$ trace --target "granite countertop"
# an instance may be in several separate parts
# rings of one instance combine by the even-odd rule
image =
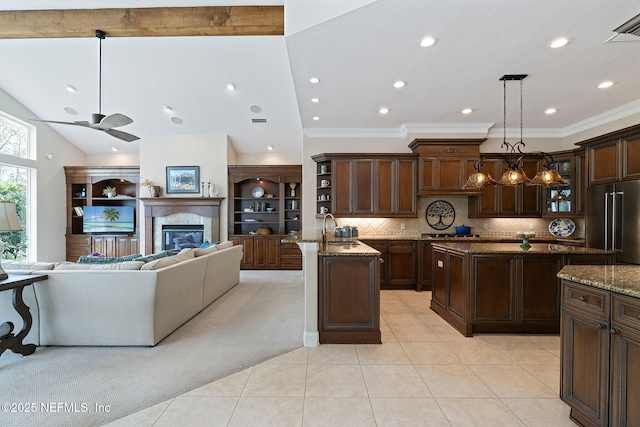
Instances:
[[[330,244],[331,240],[325,244],[320,244],[319,246],[318,255],[323,256],[380,256],[381,254],[379,251],[359,241],[354,241],[353,244],[346,243],[340,245]]]
[[[559,278],[610,291],[631,296],[636,298],[640,298],[640,266],[636,265],[566,265],[557,275]]]
[[[492,254],[569,254],[586,255],[611,254],[615,252],[601,249],[587,248],[557,244],[541,243],[532,243],[530,248],[526,250],[521,248],[519,243],[468,243],[434,242],[432,246],[450,249],[466,253],[479,254],[491,253]]]
[[[523,238],[514,236],[494,237],[482,237],[484,236],[476,237],[434,237],[406,234],[407,235],[395,234],[388,235],[360,235],[358,238],[362,240],[417,240],[440,241],[484,242],[521,242]],[[584,244],[585,238],[558,237],[552,236],[538,236],[529,238],[529,243],[542,242],[573,243]]]

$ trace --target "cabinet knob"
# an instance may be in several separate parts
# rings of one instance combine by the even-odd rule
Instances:
[[[615,335],[619,332],[616,329],[612,328],[611,328],[610,333],[611,335]]]
[[[580,296],[579,299],[579,300],[584,302],[585,300],[586,302],[586,298],[584,296]]]

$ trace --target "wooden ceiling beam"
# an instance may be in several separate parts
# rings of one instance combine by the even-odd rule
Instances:
[[[60,10],[30,10],[0,11],[0,38],[7,39],[46,38],[70,38],[95,37],[95,30],[100,29],[110,37],[192,36],[231,36],[254,35],[284,35],[284,6],[214,6],[212,7],[187,7],[88,9]]]

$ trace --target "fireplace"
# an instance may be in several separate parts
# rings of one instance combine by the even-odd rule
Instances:
[[[196,224],[179,225],[173,224],[169,224],[167,225],[162,225],[163,245],[163,250],[174,250],[179,251],[186,248],[198,248],[204,242],[204,226]]]

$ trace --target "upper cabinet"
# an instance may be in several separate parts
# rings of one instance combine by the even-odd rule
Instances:
[[[432,139],[415,139],[408,147],[419,156],[418,162],[418,195],[457,194],[479,194],[479,189],[462,189],[469,175],[475,171],[473,163],[479,156],[479,147],[485,139],[437,140]]]
[[[640,180],[640,124],[630,127],[582,142],[577,145],[585,148],[588,168],[588,185],[595,185],[627,180]]]
[[[417,156],[412,154],[355,154],[337,153],[335,154],[319,154],[312,157],[317,163],[317,215],[331,213],[336,217],[417,217],[416,190]]]

